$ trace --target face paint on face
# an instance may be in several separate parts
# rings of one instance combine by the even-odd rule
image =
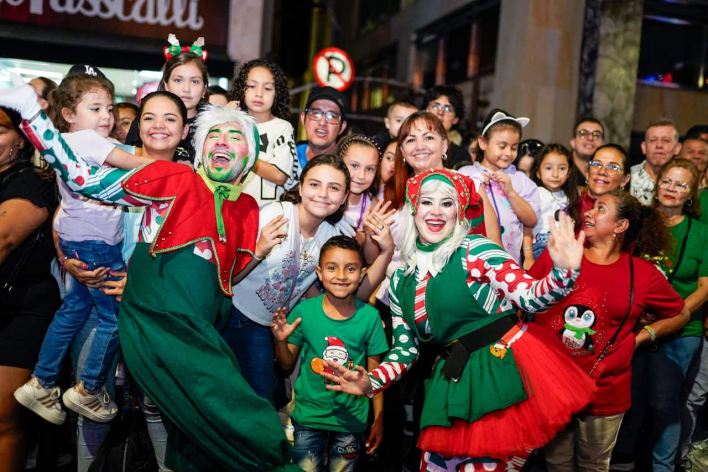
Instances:
[[[432,244],[440,242],[446,238],[452,233],[457,222],[457,202],[454,196],[451,195],[450,187],[443,184],[436,184],[429,190],[423,187],[414,218],[415,225],[421,242]]]
[[[247,140],[237,123],[226,123],[210,129],[204,144],[203,151],[205,170],[209,178],[216,182],[233,183],[240,175],[247,164],[249,151]]]

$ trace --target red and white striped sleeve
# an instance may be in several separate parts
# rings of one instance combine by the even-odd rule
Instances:
[[[378,367],[369,373],[369,376],[374,394],[386,388],[399,379],[411,367],[418,357],[418,342],[415,334],[403,318],[396,289],[402,273],[401,268],[392,276],[389,291],[389,297],[392,320],[393,336],[392,347]]]

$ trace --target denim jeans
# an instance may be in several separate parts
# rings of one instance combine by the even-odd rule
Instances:
[[[686,388],[686,375],[689,367],[698,353],[701,343],[701,338],[696,336],[674,337],[659,343],[658,349],[653,351],[643,349],[636,351],[633,363],[632,396],[632,406],[625,416],[618,440],[616,450],[618,457],[630,458],[635,456],[641,428],[646,414],[650,414],[651,436],[649,444],[642,440],[642,444],[650,446],[652,453],[652,472],[674,472],[681,432],[681,409],[684,402],[682,393]]]
[[[708,341],[703,338],[701,352],[699,357],[695,362],[691,370],[693,374],[688,377],[692,383],[682,413],[681,457],[683,460],[687,456],[694,432],[699,411],[708,397]]]
[[[243,376],[248,383],[259,396],[273,402],[274,382],[274,340],[269,326],[263,326],[251,320],[236,308],[232,306],[232,316],[222,335],[236,357]]]
[[[550,235],[550,233],[542,233],[537,235],[533,242],[532,248],[533,254],[534,259],[538,259],[545,249],[546,249]]]
[[[88,319],[92,309],[97,311],[97,323],[95,335],[83,369],[80,373],[80,377],[88,391],[94,392],[103,387],[114,356],[118,347],[118,335],[117,318],[119,305],[114,296],[106,295],[99,289],[86,287],[67,274],[65,299],[61,307],[57,312],[46,334],[34,373],[43,386],[49,388],[56,384],[63,360],[72,341],[82,328]],[[90,271],[100,267],[107,267],[112,270],[124,270],[125,266],[122,258],[120,245],[112,246],[100,241],[84,241],[78,242],[60,241],[62,251],[68,256],[78,258],[87,264]]]
[[[111,423],[100,423],[92,421],[82,415],[78,415],[77,430],[77,472],[87,472],[103,442],[111,430]],[[97,311],[93,309],[84,325],[74,339],[71,345],[71,357],[75,380],[80,381],[79,374],[83,369],[95,336],[98,319]],[[115,395],[114,375],[108,375],[105,384],[106,390],[113,399]],[[116,354],[111,362],[111,372],[115,372],[118,357]]]
[[[330,431],[305,427],[293,421],[294,430],[294,445],[292,453],[293,462],[306,472],[318,472],[326,470],[324,465],[329,464],[327,469],[331,472],[352,472],[355,468],[363,440],[363,433],[354,433]]]

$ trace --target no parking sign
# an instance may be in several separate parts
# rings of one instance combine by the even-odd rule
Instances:
[[[328,47],[318,52],[315,56],[313,62],[313,72],[316,82],[321,86],[330,86],[340,91],[344,91],[352,84],[355,74],[353,61],[345,51],[335,47]]]

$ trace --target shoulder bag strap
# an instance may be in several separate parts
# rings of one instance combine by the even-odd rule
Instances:
[[[679,253],[676,263],[673,267],[670,274],[667,278],[668,282],[671,283],[683,259],[686,247],[688,236],[691,229],[692,221],[691,217],[687,216],[688,220],[688,226],[685,234],[683,238],[680,246]]]
[[[604,358],[611,347],[615,342],[623,326],[626,322],[631,312],[634,299],[634,281],[633,260],[633,256],[629,253],[629,270],[630,290],[628,307],[622,320],[598,356],[598,357],[589,372],[591,377],[599,364]]]

